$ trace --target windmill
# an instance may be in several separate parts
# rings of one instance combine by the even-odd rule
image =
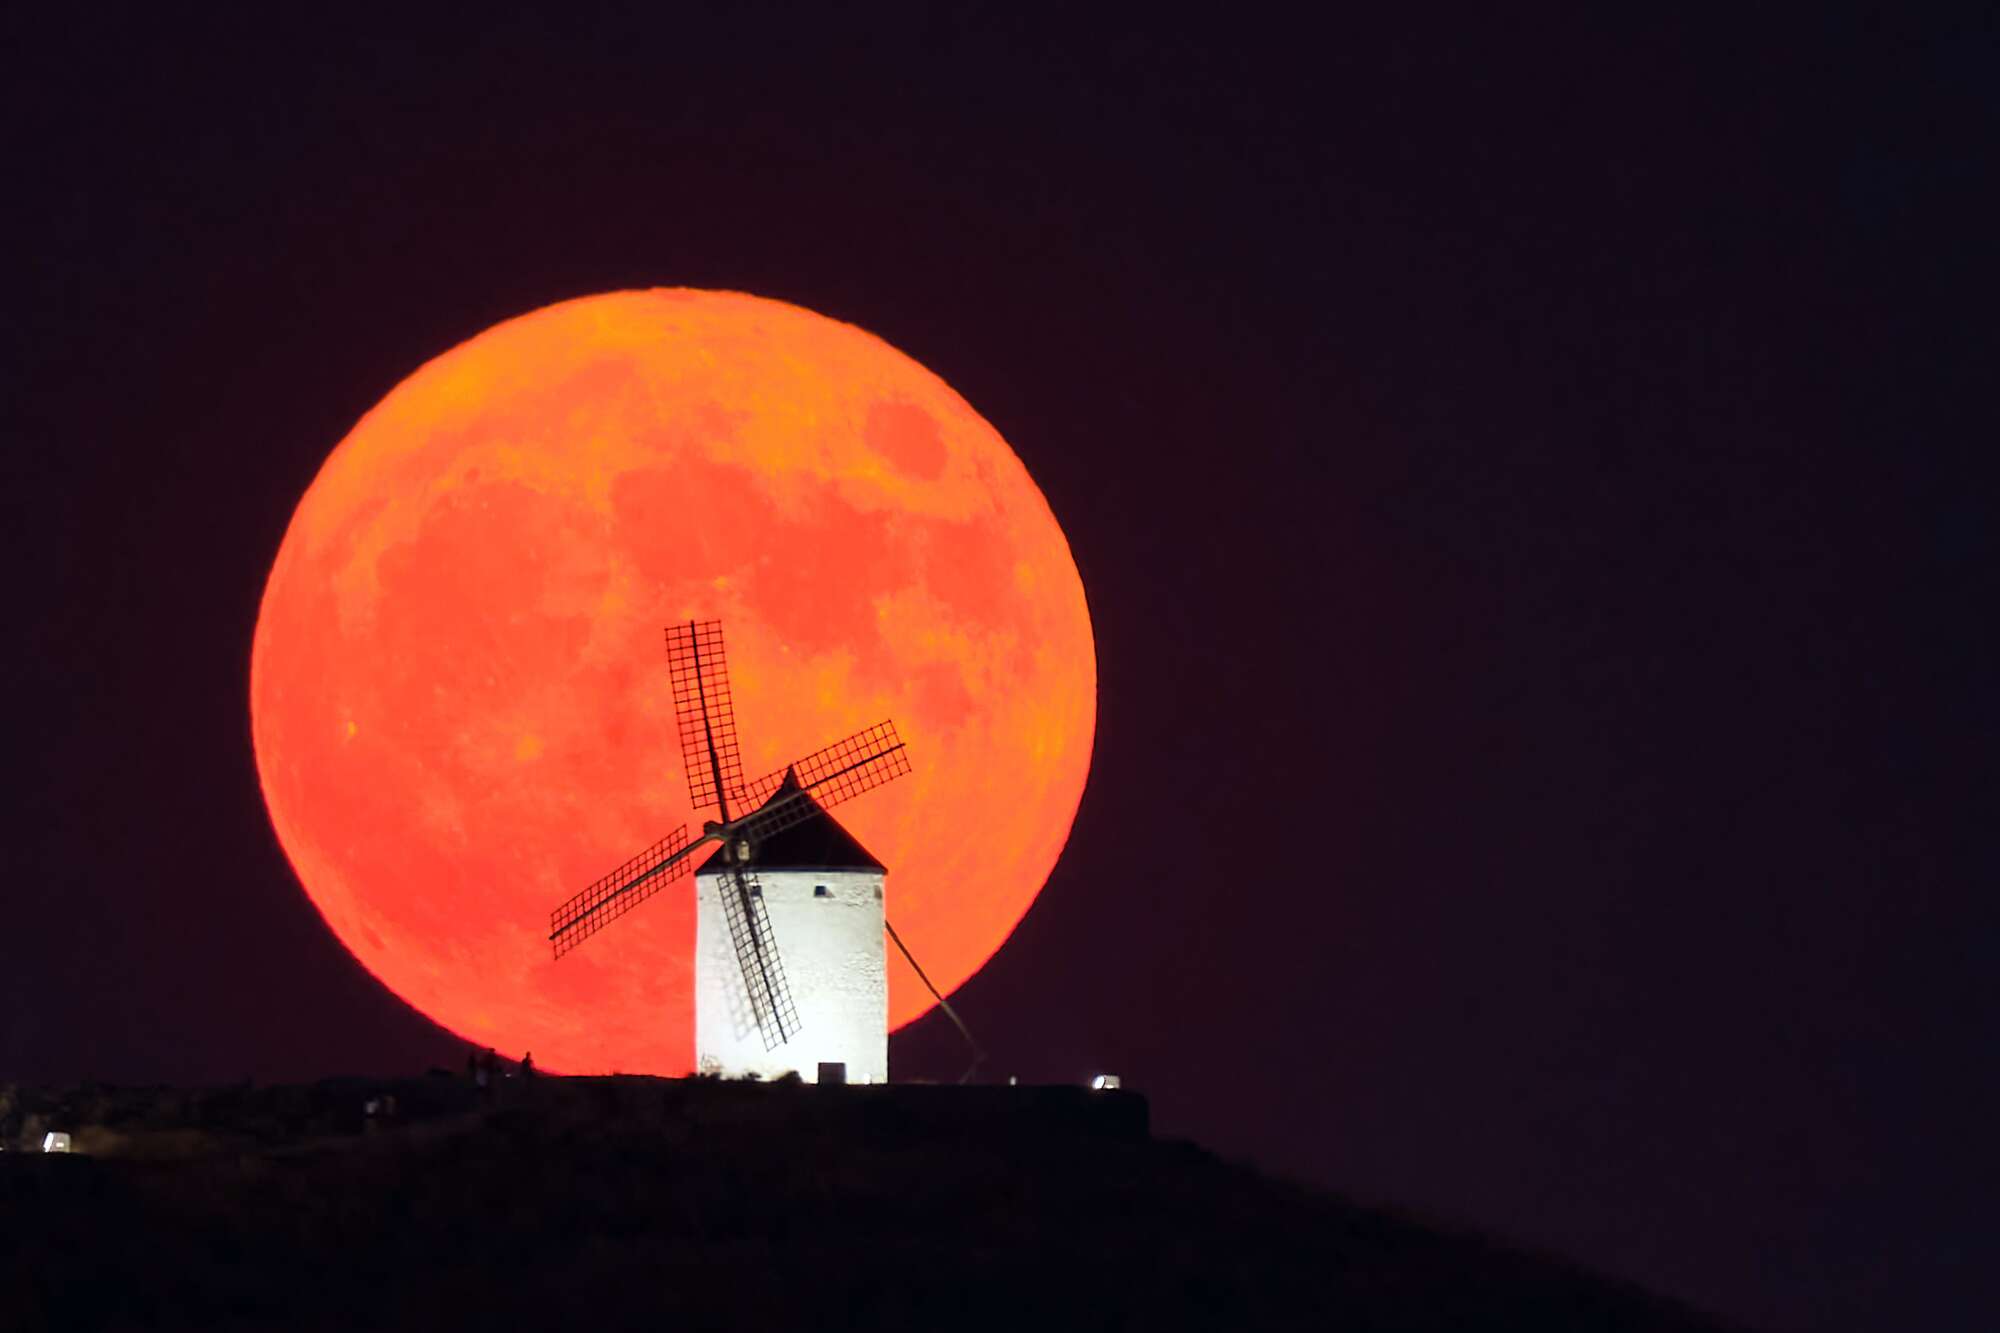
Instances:
[[[710,842],[720,846],[700,875],[714,878],[716,905],[724,924],[748,1020],[768,1053],[790,1044],[803,1027],[773,930],[757,854],[787,832],[816,819],[838,832],[825,810],[911,772],[905,745],[888,720],[877,724],[752,782],[743,779],[721,624],[691,621],[666,630],[668,664],[678,732],[691,801],[698,815],[714,811],[692,842],[685,825],[559,906],[551,915],[549,938],[558,959],[615,920],[695,869],[694,854]],[[881,935],[885,929],[941,1004],[945,1003],[881,912],[882,867],[864,854],[857,865],[873,868],[873,977],[881,977]],[[874,1043],[886,1049],[886,981],[877,981]],[[697,1006],[700,1027],[705,994],[698,947]],[[806,871],[807,878],[833,878],[827,871]],[[816,884],[813,890],[824,898],[827,885]]]

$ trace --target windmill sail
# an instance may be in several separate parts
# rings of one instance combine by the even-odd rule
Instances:
[[[558,959],[594,933],[693,869],[686,825],[580,892],[551,913],[549,937],[554,946],[554,954]]]
[[[720,822],[729,822],[728,801],[744,787],[721,621],[689,622],[666,629],[666,646],[678,733],[691,800],[697,815],[712,805]]]
[[[767,1050],[777,1049],[799,1032],[799,1021],[779,957],[760,883],[754,872],[745,867],[731,867],[721,875],[718,887],[728,928],[741,970],[752,1012]]]
[[[906,749],[891,721],[883,721],[750,784],[741,799],[755,811],[738,822],[736,836],[755,843],[813,817],[831,807],[912,771]],[[790,777],[797,790],[785,792]]]

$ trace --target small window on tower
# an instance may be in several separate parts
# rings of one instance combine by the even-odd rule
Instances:
[[[815,898],[828,898],[831,896],[828,886],[822,884],[814,886],[814,894]]]

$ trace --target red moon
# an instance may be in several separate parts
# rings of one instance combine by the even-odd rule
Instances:
[[[1088,771],[1097,706],[1094,643],[1080,574],[1046,501],[1002,436],[937,376],[870,333],[786,303],[734,293],[674,289],[604,294],[557,304],[495,326],[428,363],[389,393],[334,450],[300,502],[271,569],[252,646],[250,708],[258,774],[275,831],[305,890],[345,947],[407,1002],[458,1035],[559,1071],[685,1073],[692,1067],[692,892],[674,885],[556,963],[546,937],[550,909],[685,822],[699,829],[681,766],[661,631],[671,621],[723,620],[745,773],[763,773],[888,717],[907,741],[913,774],[842,805],[838,817],[888,867],[887,914],[939,987],[949,994],[999,949],[1039,893],[1068,836]],[[908,1024],[933,1002],[891,949],[891,1026]]]

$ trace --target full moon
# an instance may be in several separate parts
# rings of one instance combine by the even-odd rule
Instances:
[[[346,949],[404,1000],[455,1034],[558,1071],[688,1073],[693,1061],[691,881],[671,886],[557,962],[546,938],[552,908],[684,823],[700,831],[682,770],[662,629],[692,619],[723,621],[745,774],[763,774],[885,718],[897,723],[914,772],[840,807],[836,817],[887,866],[887,916],[941,990],[954,990],[1000,948],[1042,888],[1068,836],[1087,775],[1095,725],[1096,657],[1081,577],[1049,505],[1005,440],[940,378],[870,333],[795,306],[744,294],[677,289],[605,294],[556,304],[495,326],[420,367],[339,442],[298,505],[270,572],[252,645],[250,707],[257,771],[275,832],[307,894]],[[900,1028],[933,1002],[892,948],[889,1020]]]

